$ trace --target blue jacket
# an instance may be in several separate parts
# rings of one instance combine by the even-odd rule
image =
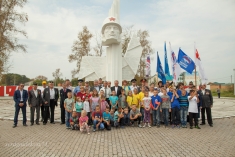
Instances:
[[[174,96],[174,99],[172,103],[171,101],[171,108],[176,108],[176,107],[180,109],[180,107],[179,98],[178,98]],[[170,101],[172,99],[173,95],[173,93],[172,92],[168,92],[169,97],[170,95]]]
[[[161,97],[157,95],[155,97],[154,94],[151,98],[151,102],[154,109],[155,107],[156,109],[157,105],[155,102],[155,100],[156,100],[161,103],[162,101]]]
[[[15,106],[18,106],[20,102],[21,98],[20,90],[16,90],[14,93],[14,94],[13,98],[15,102]],[[28,99],[28,92],[25,90],[23,90],[23,102],[26,107],[27,104],[26,103]]]

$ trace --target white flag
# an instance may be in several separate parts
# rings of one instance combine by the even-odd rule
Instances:
[[[204,68],[203,68],[201,59],[199,54],[196,48],[195,49],[195,63],[199,68],[198,72],[199,70],[199,75],[201,79],[201,83],[204,84],[206,84],[208,80],[208,79],[205,74]]]
[[[173,82],[177,83],[178,82],[178,78],[181,73],[181,69],[179,64],[178,64],[176,56],[174,52],[171,47],[171,43],[169,42],[171,53],[172,68],[173,74]]]

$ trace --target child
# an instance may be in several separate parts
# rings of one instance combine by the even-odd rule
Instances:
[[[150,122],[150,112],[151,102],[151,98],[149,97],[149,93],[147,90],[144,94],[144,98],[142,100],[142,104],[144,111],[144,117],[143,122],[145,123],[143,127],[146,127],[146,122],[148,125],[148,127],[151,127]]]
[[[135,104],[138,109],[140,109],[140,103],[139,105],[140,99],[138,92],[138,89],[136,88],[132,91],[134,91],[133,96],[133,100],[132,104]]]
[[[105,98],[104,91],[102,90],[100,90],[99,95],[99,96],[101,99],[103,95]]]
[[[119,103],[117,104],[121,104],[118,106],[121,107],[123,109],[127,107],[127,97],[125,93],[125,91],[123,88],[121,91],[121,95],[119,95]]]
[[[94,112],[97,105],[99,106],[100,104],[100,99],[98,95],[98,93],[96,89],[95,88],[91,97],[90,97],[91,111]]]
[[[136,110],[136,105],[134,105],[136,104],[132,105],[132,108],[130,112],[130,119],[132,126],[134,126],[134,122],[137,121],[138,121],[138,125],[140,129],[142,126],[140,125],[141,117],[142,116],[139,110],[137,108]]]
[[[89,119],[88,124],[92,124],[90,110],[91,112],[91,108],[89,103],[89,99],[86,95],[85,100],[83,104],[83,110],[85,110]]]
[[[70,129],[70,122],[69,122],[72,115],[71,116],[74,106],[74,99],[72,97],[72,93],[70,92],[67,93],[68,98],[65,99],[64,102],[65,113],[66,117],[65,115],[66,121],[66,128],[69,129]]]
[[[80,130],[81,132],[85,131],[86,128],[87,133],[90,134],[89,131],[88,121],[89,119],[85,110],[82,110],[81,115],[81,117],[79,119]]]
[[[70,119],[70,125],[73,131],[74,130],[76,129],[77,131],[79,129],[78,122],[79,120],[77,116],[77,112],[75,111],[72,112],[72,117]],[[68,128],[67,127],[67,129],[68,129]]]
[[[109,106],[107,106],[105,110],[105,112],[103,112],[103,120],[104,126],[107,130],[111,130],[111,126],[110,119],[111,121],[111,116],[109,112]]]
[[[160,112],[164,113],[163,114],[165,127],[166,127],[168,126],[169,112],[171,112],[171,105],[170,98],[167,94],[167,90],[166,89],[162,89],[163,95],[161,96],[162,102],[160,106]]]
[[[101,131],[102,130],[104,129],[104,126],[102,122],[102,113],[100,112],[100,108],[98,104],[95,108],[95,110],[92,114],[93,126],[93,132],[95,132],[99,127]]]
[[[145,89],[147,88],[143,87],[142,86],[141,91],[138,95],[139,95],[139,101],[140,113],[142,114],[141,121],[144,121],[144,113],[145,109],[144,108],[143,99],[145,96]]]
[[[197,103],[198,101],[197,92],[193,91],[195,90],[190,90],[190,96],[188,96],[189,106],[188,110],[189,114],[190,128],[191,129],[193,129],[193,120],[194,118],[195,128],[200,129],[201,129],[198,125],[198,120],[197,115],[198,117],[197,113],[198,115],[198,107]]]
[[[131,109],[133,102],[133,95],[131,89],[128,93],[127,99],[127,103],[129,110]]]
[[[159,129],[160,125],[160,106],[159,108],[161,101],[162,101],[160,96],[158,96],[158,89],[154,89],[154,94],[151,98],[151,102],[152,106],[151,104],[152,111],[153,121],[153,125],[156,126],[156,124]]]
[[[106,107],[109,107],[109,104],[108,104],[104,95],[101,96],[100,106],[100,110],[102,114],[103,114],[103,113],[106,109]]]
[[[117,109],[118,99],[118,97],[116,96],[116,92],[114,91],[112,91],[112,96],[109,97],[110,102],[111,106],[111,109],[114,108],[116,112]]]
[[[113,109],[111,109],[110,112],[111,120],[110,118],[110,123],[113,128],[114,126],[114,114],[115,110]]]
[[[77,97],[77,100],[75,106],[77,114],[77,117],[80,118],[81,116],[81,112],[83,108],[83,103],[81,97]]]
[[[179,96],[180,109],[181,125],[182,128],[187,128],[187,122],[188,106],[189,106],[188,97],[186,91],[187,90],[182,90],[181,96]]]
[[[171,105],[172,119],[172,128],[176,127],[180,128],[179,124],[180,122],[180,105],[178,99],[179,97],[175,89],[171,88],[170,87],[170,92],[173,94],[170,94]]]
[[[124,128],[123,121],[123,117],[124,117],[122,108],[120,106],[118,109],[114,114],[114,125],[115,127],[122,126],[120,127]]]
[[[125,109],[124,107],[123,116],[123,122],[125,126],[129,126],[130,124],[130,116],[128,111],[128,107],[126,107]]]

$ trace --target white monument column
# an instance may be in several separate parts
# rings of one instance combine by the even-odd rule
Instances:
[[[121,44],[113,44],[108,47],[107,46],[106,53],[106,59],[107,63],[106,70],[106,80],[111,81],[112,85],[113,84],[115,80],[118,80],[120,84],[122,80],[122,49]]]

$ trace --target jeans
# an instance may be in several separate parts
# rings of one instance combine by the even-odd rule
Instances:
[[[156,110],[153,109],[152,111],[153,119],[153,125],[157,125],[156,124],[160,125],[160,108],[159,108]]]
[[[169,109],[167,108],[162,108],[162,111],[164,122],[165,125],[168,126],[169,114]]]
[[[72,117],[72,113],[71,113],[67,111],[65,111],[65,119],[66,127],[70,127],[70,118]]]
[[[172,124],[175,125],[179,125],[180,121],[180,109],[177,107],[171,109],[172,113]]]
[[[99,122],[100,121],[94,120],[93,123],[93,129],[96,129],[96,126]],[[99,129],[102,130],[104,129],[104,124],[101,122],[99,126]]]
[[[128,114],[124,114],[123,121],[124,125],[129,125],[130,124],[130,120],[129,116],[130,118],[129,114],[128,112]]]
[[[187,117],[188,111],[188,107],[184,106],[181,106],[180,109],[181,125],[186,125],[187,123]]]
[[[14,121],[14,125],[17,125],[18,121],[18,117],[20,109],[22,110],[23,118],[23,124],[26,124],[27,119],[26,118],[26,105],[25,103],[23,107],[19,107],[21,106],[15,104],[15,110]]]
[[[140,107],[140,113],[142,114],[141,119],[142,122],[144,119],[144,108],[142,107]]]

